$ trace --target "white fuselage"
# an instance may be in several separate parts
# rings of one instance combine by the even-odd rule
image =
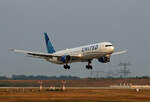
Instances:
[[[82,62],[94,59],[97,59],[104,56],[109,56],[109,58],[114,51],[114,46],[109,42],[101,42],[103,43],[98,43],[84,46],[73,48],[68,49],[55,52],[55,53],[52,54],[55,56],[65,56],[63,55],[77,56],[80,58],[78,59],[73,59],[69,62],[71,63],[74,62],[78,62],[82,61]],[[52,57],[52,58],[47,59],[47,61],[58,64],[65,64],[56,57]]]

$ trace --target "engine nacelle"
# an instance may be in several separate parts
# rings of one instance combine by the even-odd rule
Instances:
[[[67,63],[71,61],[71,56],[69,55],[65,55],[61,57],[60,60],[61,61],[64,63]]]
[[[101,57],[97,60],[102,63],[106,63],[110,62],[110,58],[105,56],[106,57]]]

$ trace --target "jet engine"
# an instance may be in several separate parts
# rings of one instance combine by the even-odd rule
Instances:
[[[97,60],[102,63],[106,63],[110,62],[110,57],[109,57],[103,56],[105,57],[101,57]]]
[[[71,61],[71,56],[69,55],[65,55],[61,57],[60,60],[61,61],[64,63],[67,63]]]

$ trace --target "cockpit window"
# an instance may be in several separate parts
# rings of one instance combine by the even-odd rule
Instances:
[[[105,45],[105,47],[109,47],[113,45]]]

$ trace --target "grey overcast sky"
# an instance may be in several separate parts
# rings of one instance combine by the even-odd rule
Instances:
[[[85,67],[86,63],[75,63],[71,64],[71,70],[64,70],[62,66],[57,65],[44,61],[40,59],[29,58],[22,55],[11,52],[7,49],[14,48],[27,50],[34,51],[39,51],[46,52],[45,43],[41,32],[48,32],[50,36],[56,50],[58,50],[94,43],[105,41],[111,41],[116,48],[116,51],[121,50],[127,49],[128,53],[123,55],[113,56],[110,64],[104,64],[100,63],[96,60],[93,61],[94,70],[99,70],[103,71],[116,70],[120,68],[116,65],[122,62],[126,62],[130,61],[133,65],[129,67],[132,72],[132,76],[138,75],[140,76],[145,75],[149,75],[150,71],[150,30],[150,0],[0,0],[0,75],[24,74],[29,75],[46,75],[50,76],[55,75],[59,76],[62,75],[72,75],[81,77],[85,77],[89,76],[90,71],[86,70]]]

